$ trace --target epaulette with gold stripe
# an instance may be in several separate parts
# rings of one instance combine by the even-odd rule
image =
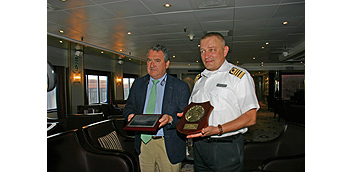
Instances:
[[[194,84],[195,83],[196,83],[199,78],[201,78],[201,74],[198,74],[195,78]]]
[[[241,71],[241,70],[234,67],[229,71],[229,73],[234,75],[241,79],[245,73],[246,72]]]

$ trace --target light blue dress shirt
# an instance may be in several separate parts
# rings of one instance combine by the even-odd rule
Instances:
[[[160,81],[156,84],[157,90],[157,92],[156,105],[154,114],[162,114],[162,105],[164,94],[165,87],[166,83],[167,75],[166,73],[162,78],[158,79]],[[153,81],[152,83],[153,78],[150,77],[148,85],[146,98],[143,112],[145,115],[145,112],[147,108],[149,97],[151,90],[151,89],[153,85]],[[162,128],[160,128],[155,136],[164,136],[164,133]]]

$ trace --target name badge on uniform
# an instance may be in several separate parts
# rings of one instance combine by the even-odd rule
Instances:
[[[219,83],[215,86],[220,87],[227,87],[227,84],[221,84]]]

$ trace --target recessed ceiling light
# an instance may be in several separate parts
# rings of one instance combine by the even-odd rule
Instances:
[[[120,49],[119,52],[120,50],[120,52],[124,50]]]
[[[288,23],[289,22],[285,21],[281,24],[287,25]]]
[[[105,52],[101,51],[101,55],[102,54]]]
[[[255,58],[257,57],[253,57],[253,60],[257,59]]]
[[[264,47],[263,45],[262,49],[266,48]]]
[[[198,46],[199,47],[200,47],[199,43]]]
[[[270,44],[268,43],[270,42],[266,42],[266,45]]]
[[[131,61],[131,58],[129,58],[129,61]]]
[[[175,58],[177,56],[174,55],[171,57]]]
[[[200,62],[198,61],[197,59],[196,63]]]
[[[62,40],[59,41],[62,45],[63,41]]]
[[[64,33],[64,31],[63,30],[59,30],[60,33]]]
[[[130,32],[126,33],[130,35],[132,33]]]
[[[164,7],[168,8],[171,7],[171,4],[167,3],[163,5],[165,6]]]

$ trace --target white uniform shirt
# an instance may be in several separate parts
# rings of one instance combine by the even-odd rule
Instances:
[[[259,109],[259,104],[255,92],[254,82],[249,72],[242,68],[236,66],[230,63],[229,64],[226,60],[219,69],[215,71],[210,71],[206,69],[201,73],[201,76],[196,82],[190,98],[188,102],[200,103],[210,101],[210,103],[214,108],[209,117],[209,126],[216,126],[219,124],[223,124],[233,120],[237,118],[241,115],[249,110],[254,108]],[[240,133],[244,133],[249,129],[245,128],[232,132],[226,133],[221,136],[211,136],[214,137],[225,137],[233,135]],[[235,74],[231,74],[230,72],[233,67],[236,72]]]

